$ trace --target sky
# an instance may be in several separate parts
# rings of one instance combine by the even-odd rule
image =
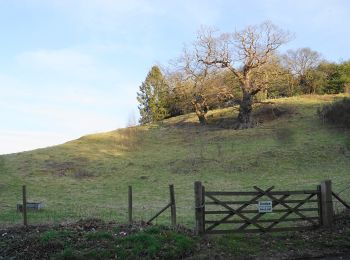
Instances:
[[[138,115],[136,95],[139,86],[146,76],[149,70],[154,64],[167,65],[170,60],[179,56],[185,44],[189,44],[194,41],[196,33],[202,25],[215,27],[224,32],[231,32],[268,20],[295,35],[294,39],[283,47],[281,51],[306,47],[310,48],[321,53],[325,59],[336,62],[350,59],[350,0],[252,0],[246,1],[226,0],[181,0],[177,1],[145,0],[0,0],[0,154],[12,153],[60,144],[87,134],[108,131],[127,126],[131,122],[137,121]]]

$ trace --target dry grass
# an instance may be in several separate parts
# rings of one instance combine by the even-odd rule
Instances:
[[[178,210],[178,222],[193,226],[193,181],[201,180],[209,190],[239,190],[250,189],[254,185],[265,187],[274,185],[278,189],[313,188],[322,180],[332,178],[335,191],[340,190],[346,183],[350,183],[349,171],[350,161],[349,153],[343,149],[350,139],[347,133],[325,127],[317,118],[316,111],[319,106],[335,98],[334,96],[308,97],[274,100],[277,107],[290,107],[293,112],[264,123],[253,129],[235,131],[231,129],[210,126],[203,128],[199,127],[194,114],[169,119],[159,125],[133,127],[100,134],[86,136],[59,146],[11,155],[0,156],[0,225],[19,223],[22,216],[15,211],[16,205],[21,199],[21,185],[27,184],[29,200],[44,201],[46,208],[41,212],[29,214],[29,223],[42,222],[70,221],[83,217],[98,217],[108,220],[127,221],[127,186],[132,184],[134,193],[134,220],[145,220],[166,204],[169,196],[168,184],[174,183]],[[229,118],[237,112],[231,109],[210,111],[213,119]],[[169,223],[169,215],[165,214],[158,219],[158,223]],[[350,201],[350,190],[342,193],[343,197]]]

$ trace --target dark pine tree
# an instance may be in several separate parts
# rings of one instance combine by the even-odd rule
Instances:
[[[163,119],[168,115],[167,102],[167,86],[164,77],[161,72],[158,66],[153,66],[149,72],[145,80],[141,85],[137,94],[137,99],[139,103],[138,107],[140,112],[140,124],[144,124],[159,121]]]

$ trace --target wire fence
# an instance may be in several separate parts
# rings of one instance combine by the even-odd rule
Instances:
[[[110,189],[109,187],[103,188],[99,187],[95,189],[89,188],[83,189],[79,186],[79,194],[73,190],[62,190],[60,193],[56,190],[52,191],[50,186],[40,186],[28,185],[27,189],[29,202],[43,202],[44,208],[38,211],[28,211],[28,220],[29,224],[61,223],[62,222],[74,222],[80,219],[95,218],[122,223],[128,223],[128,187]],[[169,186],[166,184],[158,184],[153,187],[143,187],[137,186],[133,187],[133,198],[132,211],[133,221],[137,222],[142,221],[147,221],[169,203]],[[22,186],[14,184],[9,184],[0,186],[0,194],[6,194],[6,196],[0,196],[0,226],[4,226],[22,223],[22,213],[17,211],[16,204],[22,204]],[[175,186],[176,211],[177,223],[190,227],[194,227],[195,221],[194,215],[195,211],[193,183],[189,183],[185,186]],[[350,183],[333,183],[333,192],[349,203],[350,201]],[[169,225],[171,221],[170,209],[168,209],[152,222],[152,223]],[[334,198],[333,202],[335,215],[341,213],[344,209],[344,205]],[[243,188],[238,190],[247,190]]]
[[[29,224],[38,224],[68,222],[73,222],[80,219],[93,218],[98,218],[107,221],[114,221],[122,223],[128,222],[128,199],[127,186],[124,190],[116,189],[116,191],[96,189],[95,190],[89,189],[83,190],[80,188],[81,193],[72,192],[72,196],[69,196],[69,192],[62,191],[64,197],[50,191],[50,187],[35,187],[32,185],[27,185],[27,192],[28,202],[43,202],[44,208],[37,211],[28,210],[28,220]],[[133,202],[132,209],[133,221],[138,222],[142,221],[146,222],[169,203],[169,186],[161,185],[154,189],[145,190],[142,186],[133,188]],[[17,211],[16,204],[22,204],[22,186],[10,184],[0,192],[6,193],[7,197],[0,197],[0,226],[18,224],[22,223],[22,213]],[[194,200],[187,195],[192,191],[187,188],[175,187],[175,192],[177,216],[177,223],[189,226],[193,225],[194,206],[192,204]],[[170,222],[170,208],[152,222],[156,224],[163,224],[168,225]]]
[[[350,183],[345,183],[341,185],[340,185],[334,189],[333,190],[334,193],[340,197],[346,202],[350,205]],[[338,215],[343,212],[344,208],[344,205],[338,200],[333,197],[333,205],[335,214]]]

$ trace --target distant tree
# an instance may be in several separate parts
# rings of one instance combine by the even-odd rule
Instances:
[[[271,98],[286,97],[292,96],[298,94],[300,91],[298,87],[298,83],[296,78],[290,72],[290,71],[283,66],[281,56],[276,56],[273,61],[274,62],[269,63],[266,69],[266,73],[267,77],[264,84],[267,84],[267,88],[262,90],[263,97]]]
[[[340,72],[340,68],[339,64],[327,62],[328,61],[322,61],[317,68],[312,71],[314,72],[309,74],[312,76],[316,74],[316,83],[314,79],[313,82],[317,87],[318,93],[323,94],[333,94],[342,92],[343,88],[343,84],[342,84]]]
[[[266,85],[262,82],[264,79],[264,67],[271,62],[271,59],[278,48],[289,40],[289,34],[268,21],[256,26],[249,26],[243,30],[232,33],[227,33],[216,36],[211,31],[201,31],[198,36],[198,42],[195,49],[195,56],[198,62],[207,65],[212,65],[227,70],[237,78],[240,84],[240,88],[242,93],[242,97],[240,103],[237,128],[248,128],[254,126],[254,121],[252,117],[252,108],[254,96],[262,90]]]
[[[271,55],[269,62],[263,65],[259,69],[252,72],[252,78],[253,84],[261,87],[260,92],[256,94],[255,98],[259,101],[272,97],[278,97],[287,95],[285,88],[286,83],[288,74],[281,64],[279,55]]]
[[[321,61],[321,56],[318,52],[314,51],[309,48],[300,48],[296,50],[288,50],[284,57],[284,61],[285,65],[294,76],[298,77],[299,85],[302,89],[304,93],[310,94],[315,93],[315,89],[310,81],[310,73],[313,73],[313,70],[317,68]]]
[[[195,50],[186,48],[184,48],[182,56],[179,58],[178,63],[180,70],[184,76],[184,80],[190,87],[190,92],[192,96],[190,101],[201,125],[205,125],[207,122],[206,115],[209,110],[207,99],[205,93],[206,87],[208,86],[207,81],[214,73],[208,65],[198,61],[196,55]],[[210,36],[213,30],[209,28],[205,30]],[[197,44],[201,44],[200,38],[197,42]]]
[[[339,68],[340,74],[340,78],[343,85],[343,90],[344,92],[349,94],[350,92],[350,60],[345,62],[344,62],[340,64],[340,70]]]
[[[137,94],[137,99],[139,103],[140,121],[141,124],[144,124],[152,122],[156,122],[163,119],[168,115],[167,104],[167,87],[166,82],[159,67],[154,65],[149,72],[145,80],[141,85]]]
[[[314,93],[320,93],[333,94],[345,92],[346,94],[349,90],[350,84],[350,61],[339,63],[341,64],[328,62],[326,61],[322,61],[317,68],[308,71],[306,80],[308,86],[312,89]]]
[[[211,110],[212,109],[232,106],[236,101],[240,99],[240,91],[239,84],[238,80],[234,77],[232,77],[232,74],[227,71],[221,70],[223,71],[216,71],[215,74],[211,75],[206,82],[205,93],[207,100],[207,102]]]
[[[174,71],[169,69],[165,75],[165,76],[169,91],[167,108],[169,112],[170,117],[176,116],[193,112],[192,106],[190,102],[188,87],[184,81],[184,76],[178,71]]]
[[[200,116],[202,112],[205,117],[208,110],[204,111],[198,106],[201,104],[200,100],[194,100],[195,97],[200,95],[205,98],[205,108],[212,109],[230,106],[239,96],[236,90],[239,86],[236,79],[226,72],[222,73],[210,73],[207,78],[199,83],[187,74],[181,64],[177,63],[176,65],[176,69],[169,67],[165,76],[169,88],[168,107],[169,115],[170,117],[193,112]],[[233,91],[232,85],[238,86]]]
[[[323,94],[328,92],[329,93],[337,93],[333,91],[328,91],[331,89],[330,86],[335,86],[334,81],[331,77],[331,75],[327,75],[324,71],[320,70],[319,67],[317,68],[308,70],[306,74],[305,83],[304,81],[306,93],[311,94]]]
[[[142,81],[141,86],[139,86],[139,92],[137,92],[137,99],[139,103],[138,107],[140,115],[139,123],[142,124],[144,124],[152,122],[152,116],[150,106],[150,102],[152,94],[151,90],[149,85]]]

